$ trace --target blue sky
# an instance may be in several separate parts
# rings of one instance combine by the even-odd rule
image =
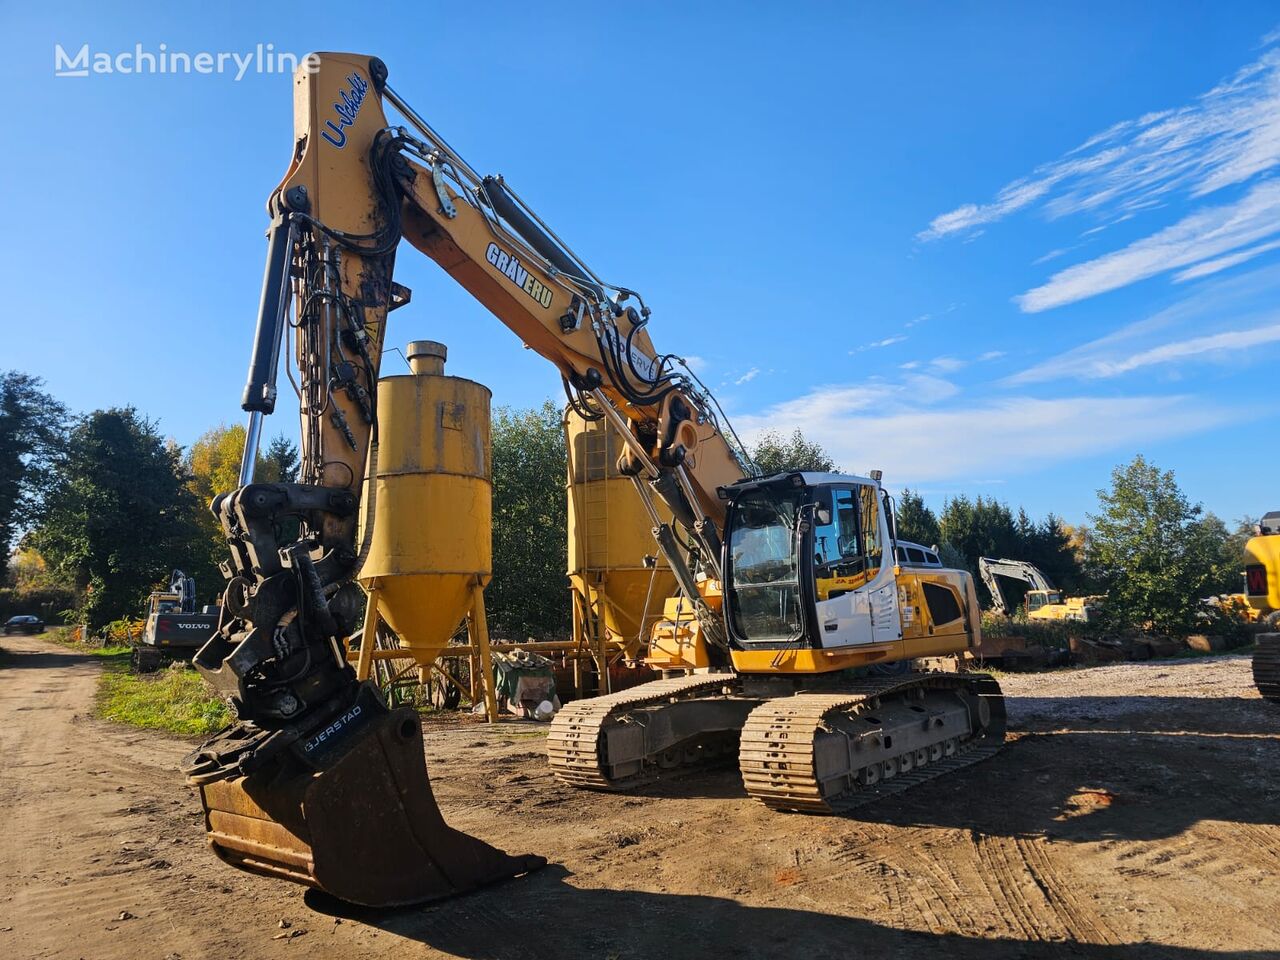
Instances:
[[[75,410],[132,402],[184,445],[216,422],[237,422],[265,250],[265,199],[287,164],[292,131],[290,82],[283,74],[54,77],[54,44],[115,54],[142,46],[192,52],[348,50],[380,55],[395,87],[481,172],[500,172],[606,278],[641,290],[653,308],[657,347],[690,357],[744,433],[800,426],[853,471],[882,468],[890,485],[919,487],[936,507],[954,493],[985,494],[1080,521],[1114,465],[1140,452],[1175,472],[1189,494],[1229,520],[1276,508],[1280,245],[1280,8],[1266,3],[1116,4],[630,4],[349,5],[191,4],[13,4],[0,3],[0,44],[12,69],[0,163],[6,229],[0,239],[9,289],[0,366],[35,372]],[[431,337],[450,344],[450,371],[491,385],[497,403],[525,406],[561,396],[557,375],[431,265],[406,248],[397,273],[415,300],[392,318],[390,344]],[[292,419],[278,416],[267,433],[294,431]]]

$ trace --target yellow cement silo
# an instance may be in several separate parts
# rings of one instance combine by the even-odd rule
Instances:
[[[430,665],[441,652],[492,574],[491,527],[490,391],[478,383],[444,374],[445,346],[431,341],[415,341],[405,350],[412,374],[382,377],[378,386],[379,444],[374,485],[374,527],[368,555],[359,575],[360,582],[376,596],[381,616],[420,665]]]
[[[631,479],[618,472],[617,461],[622,441],[605,421],[586,421],[569,410],[564,418],[568,456],[568,571],[574,596],[574,637],[594,646],[601,641],[620,641],[631,657],[642,655],[653,623],[661,617],[664,599],[675,592],[675,578],[659,555],[656,568],[645,566],[645,557],[658,555],[650,518]],[[668,523],[670,515],[660,500],[655,503]]]

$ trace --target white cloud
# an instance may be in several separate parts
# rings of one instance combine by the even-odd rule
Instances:
[[[1005,351],[996,350],[992,350],[983,353],[977,358],[979,362],[986,362],[995,360],[1005,356],[1006,355]]]
[[[922,323],[943,317],[955,311],[964,305],[962,302],[953,302],[943,309],[933,312],[929,312],[921,314],[907,321],[903,324],[904,328],[908,329]]]
[[[935,217],[917,239],[929,241],[957,234],[969,236],[981,228],[1019,212],[1036,209],[1049,220],[1085,212],[1101,222],[1080,233],[1086,237],[1180,197],[1195,199],[1260,178],[1280,167],[1280,32],[1279,28],[1265,37],[1258,58],[1189,103],[1116,123],[1065,154],[1004,186],[985,204],[969,203]],[[1017,299],[1025,311],[1034,312],[1081,300],[1171,270],[1181,270],[1178,280],[1194,279],[1236,265],[1277,247],[1263,241],[1280,232],[1280,187],[1263,179],[1243,199],[1190,213],[1175,224],[1122,249],[1067,268]],[[1064,254],[1055,249],[1035,262],[1041,264]]]
[[[1267,252],[1280,248],[1280,241],[1273,241],[1259,246],[1246,248],[1245,250],[1215,259],[1201,262],[1180,272],[1173,278],[1175,283],[1179,283],[1213,274],[1245,262]]]
[[[1251,329],[1230,331],[1168,343],[1138,352],[1117,361],[1098,361],[1082,375],[1098,378],[1115,376],[1143,367],[1172,362],[1205,354],[1239,351],[1249,348],[1280,341],[1280,323]]]
[[[1274,328],[1280,321],[1280,265],[1258,269],[1236,276],[1212,278],[1174,305],[1092,341],[1041,362],[1006,379],[1005,385],[1017,385],[1073,377],[1088,379],[1115,376],[1139,367],[1193,360],[1229,360],[1240,362],[1251,358],[1242,349],[1271,342],[1268,335],[1251,332]]]
[[[684,362],[692,371],[700,376],[708,370],[710,365],[706,359],[700,356],[693,355],[683,357]]]
[[[941,356],[935,358],[929,362],[930,367],[937,371],[947,373],[954,372],[961,369],[967,365],[967,361],[948,356]]]
[[[1280,181],[1270,180],[1259,184],[1237,202],[1192,213],[1173,225],[1137,241],[1122,249],[1060,271],[1047,282],[1014,299],[1024,312],[1038,312],[1113,290],[1169,270],[1185,267],[1257,242],[1280,230]],[[1271,247],[1264,244],[1254,248],[1254,256]]]
[[[909,361],[899,365],[899,368],[907,371],[918,369],[921,365],[921,361]]]
[[[887,347],[907,340],[909,338],[905,335],[899,335],[897,336],[892,336],[866,344],[848,352],[852,354],[868,350]]]
[[[1056,248],[1032,261],[1032,266],[1037,266],[1062,256],[1069,252],[1067,248]]]
[[[804,396],[771,407],[759,414],[734,417],[737,428],[749,444],[765,429],[788,434],[796,428],[828,450],[843,467],[856,473],[879,467],[894,486],[989,475],[995,459],[1010,473],[1030,471],[1056,462],[1123,449],[1209,429],[1239,417],[1239,413],[1187,396],[1079,397],[1055,399],[1014,398],[997,401],[957,403],[955,386],[935,378],[917,377],[900,384],[879,383],[821,387]],[[1016,451],[1016,456],[999,456],[1000,451]]]
[[[734,381],[734,385],[742,385],[747,383],[756,378],[761,372],[758,367],[753,367],[744,374],[735,380]]]

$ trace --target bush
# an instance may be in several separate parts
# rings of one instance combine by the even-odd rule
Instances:
[[[141,639],[142,633],[145,626],[145,621],[138,619],[123,619],[111,622],[99,631],[99,636],[105,645],[116,645],[127,646]]]
[[[1250,641],[1253,631],[1242,607],[1234,603],[1223,604],[1215,603],[1205,603],[1197,619],[1198,632],[1213,636],[1220,636],[1226,639],[1229,647],[1242,646]]]
[[[0,622],[16,615],[32,615],[39,616],[48,623],[56,624],[64,622],[64,614],[76,605],[76,597],[70,588],[51,586],[28,588],[0,588]]]
[[[1020,612],[1013,617],[1007,617],[991,611],[984,611],[982,617],[982,631],[985,636],[996,638],[1015,636],[1025,639],[1028,645],[1047,650],[1069,649],[1071,636],[1083,636],[1091,633],[1093,625],[1077,621],[1032,619]]]

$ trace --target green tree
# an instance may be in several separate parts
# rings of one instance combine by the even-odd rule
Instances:
[[[902,539],[930,546],[939,544],[941,540],[940,530],[937,517],[925,503],[921,495],[905,488],[898,499],[895,515],[897,536]]]
[[[494,411],[492,426],[493,491],[493,579],[486,591],[486,608],[494,635],[520,641],[528,637],[563,637],[570,631],[570,603],[567,585],[567,510],[565,490],[567,459],[560,411],[549,400],[536,409],[520,410],[502,407]]]
[[[185,458],[190,487],[194,495],[206,506],[216,495],[234,490],[239,486],[239,472],[245,444],[245,428],[240,425],[229,426],[221,424],[206,431],[193,443]],[[261,469],[261,457],[257,468]]]
[[[1078,592],[1084,584],[1080,564],[1068,527],[1054,514],[1050,513],[1041,523],[1030,525],[1025,537],[1025,557],[1047,575],[1052,583],[1069,594]]]
[[[1098,491],[1098,512],[1089,516],[1092,524],[1088,546],[1088,561],[1094,575],[1106,591],[1108,615],[1123,625],[1152,628],[1167,633],[1184,634],[1194,629],[1201,598],[1211,593],[1222,556],[1225,528],[1217,518],[1204,517],[1201,505],[1191,503],[1178,486],[1172,471],[1163,471],[1140,455],[1130,463],[1113,469],[1110,488]]]
[[[229,426],[221,424],[204,432],[187,451],[184,464],[192,505],[191,522],[200,533],[191,541],[186,557],[177,565],[196,579],[198,597],[203,601],[219,591],[224,583],[217,566],[228,557],[227,543],[219,521],[209,509],[214,496],[234,490],[239,486],[239,473],[245,441],[245,428],[240,425]],[[258,459],[258,470],[262,472],[262,458]]]
[[[0,554],[6,557],[18,531],[32,522],[38,514],[44,496],[48,489],[65,433],[66,409],[42,389],[44,383],[38,378],[15,370],[0,374]]]
[[[751,453],[756,466],[762,476],[795,471],[840,472],[832,458],[818,443],[807,440],[798,428],[788,438],[775,431],[766,431],[760,435]]]
[[[1233,530],[1229,530],[1226,524],[1215,515],[1207,512],[1202,521],[1207,527],[1207,535],[1218,540],[1220,544],[1210,590],[1211,595],[1237,593],[1243,592],[1244,556],[1245,543],[1253,536],[1257,519],[1247,516],[1239,520]]]
[[[96,411],[79,419],[69,434],[46,499],[42,520],[31,536],[31,544],[52,567],[84,591],[81,614],[92,629],[139,612],[148,590],[167,579],[168,570],[187,561],[190,546],[200,535],[192,520],[195,506],[177,447],[165,443],[154,423],[130,407]]]
[[[282,434],[272,440],[265,454],[260,457],[255,469],[255,479],[264,482],[296,482],[299,469],[299,453],[297,445]]]
[[[943,565],[949,569],[968,570],[967,561],[963,554],[949,542],[943,541],[938,544],[938,552],[939,558]]]
[[[940,538],[956,549],[964,559],[963,569],[976,574],[978,558],[984,556],[1021,558],[1023,551],[1014,517],[1008,506],[996,500],[979,496],[972,500],[963,494],[946,502],[939,520]],[[976,586],[980,599],[989,601],[989,596],[984,583],[979,579]]]
[[[983,556],[1021,560],[1031,563],[1043,571],[1052,583],[1068,591],[1076,589],[1081,581],[1079,564],[1073,549],[1071,536],[1058,517],[1052,513],[1037,523],[1021,508],[1015,513],[1005,504],[992,498],[978,497],[972,500],[962,495],[946,502],[939,523],[939,535],[964,558],[962,568],[976,573],[979,558]],[[1004,581],[1006,598],[1018,604],[1029,585]],[[981,602],[991,601],[985,582],[979,580],[977,589]]]

